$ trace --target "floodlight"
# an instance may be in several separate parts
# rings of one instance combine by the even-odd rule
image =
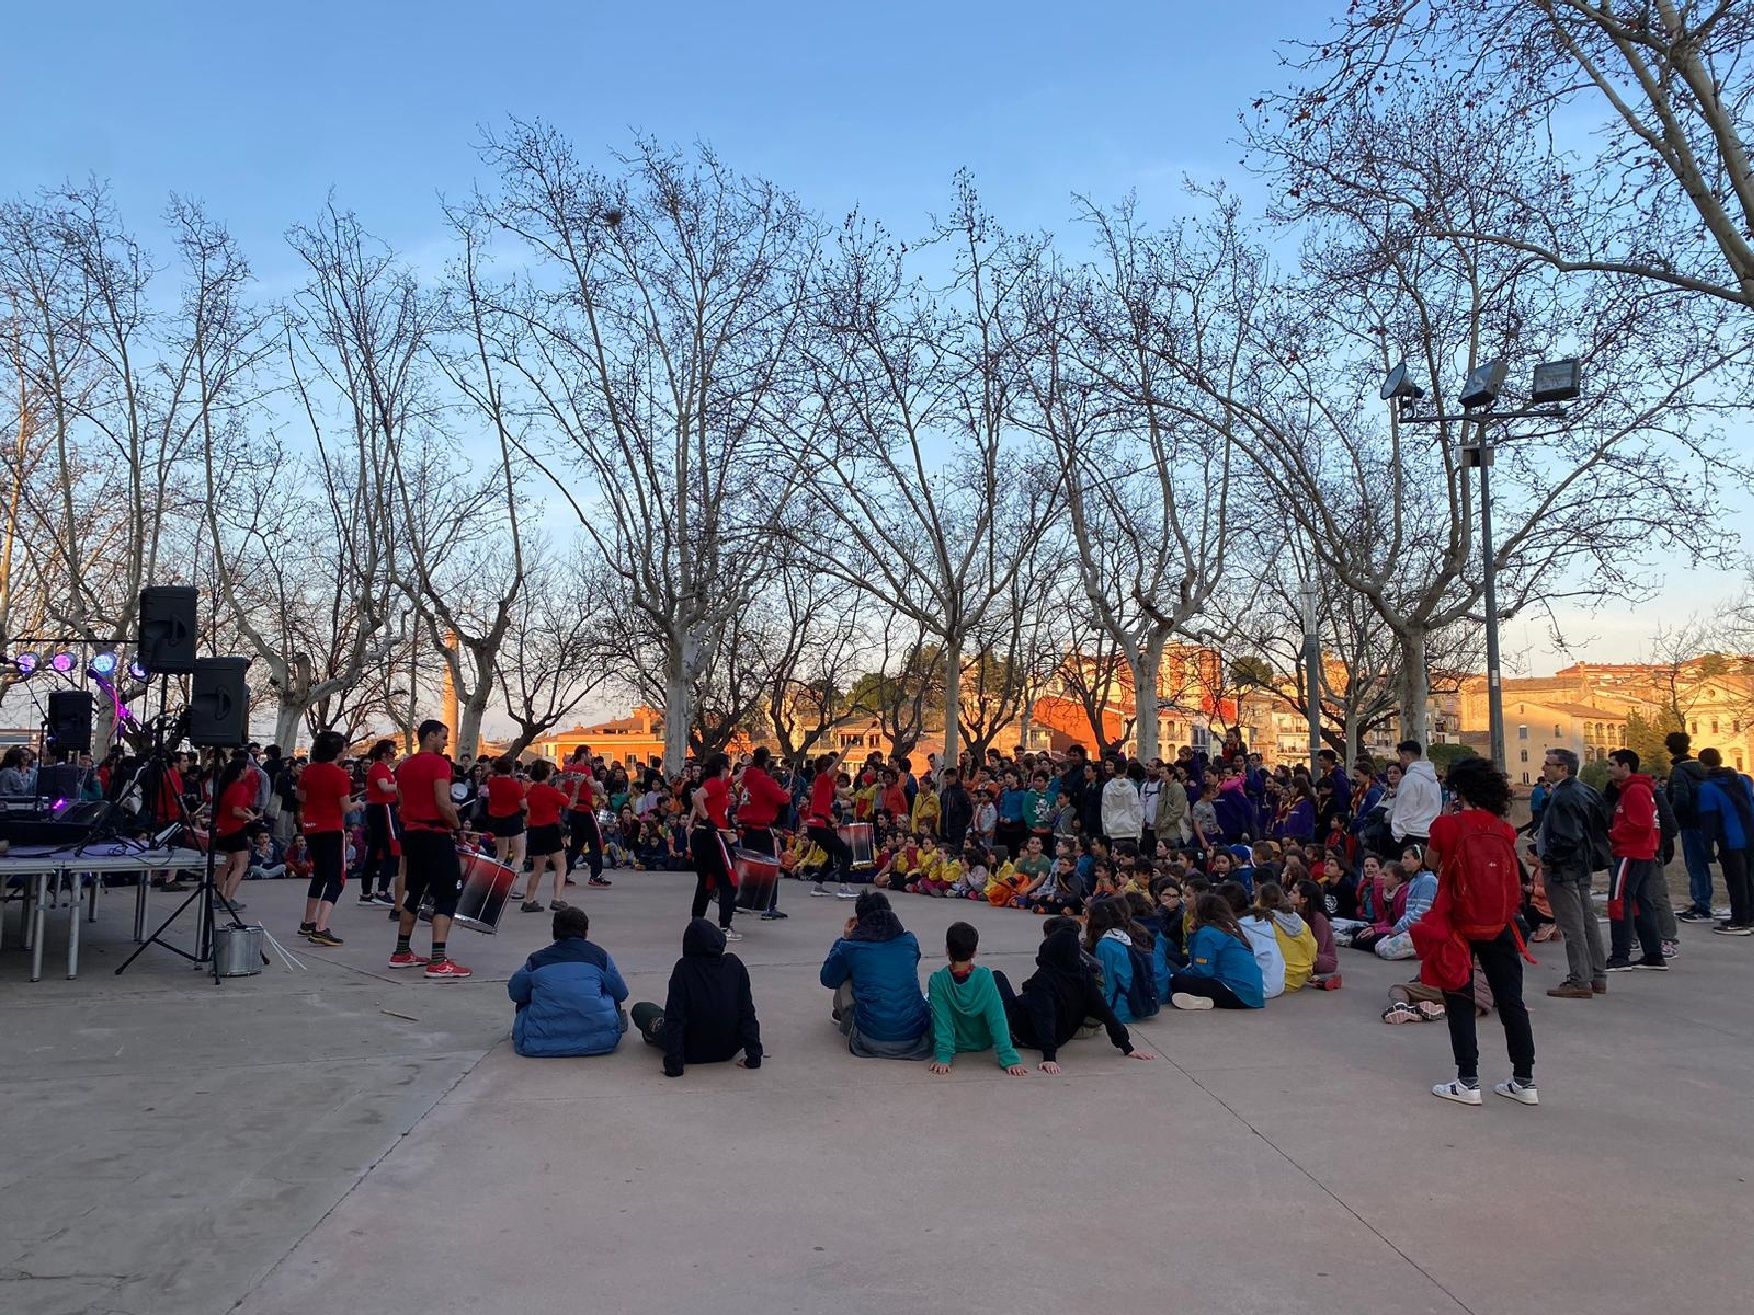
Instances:
[[[129,661],[127,669],[129,676],[136,681],[144,681],[148,675],[147,669],[138,659]]]
[[[55,672],[65,675],[72,672],[76,664],[76,659],[71,652],[63,651],[55,654],[50,664]]]
[[[116,654],[112,652],[106,652],[96,655],[92,660],[90,669],[98,675],[107,679],[115,673],[118,665],[118,659]]]
[[[1503,386],[1507,373],[1507,364],[1500,359],[1485,362],[1475,367],[1468,376],[1459,400],[1465,410],[1491,406],[1496,400]]]
[[[1392,368],[1378,393],[1381,400],[1416,401],[1424,396],[1424,390],[1410,380],[1407,363],[1403,362]]]
[[[1577,399],[1581,393],[1581,362],[1576,358],[1540,363],[1534,367],[1531,395],[1532,402],[1536,404],[1558,403]]]

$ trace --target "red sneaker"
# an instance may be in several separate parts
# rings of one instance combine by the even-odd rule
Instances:
[[[424,975],[427,979],[442,980],[463,980],[472,976],[472,971],[449,959],[431,963],[426,969]]]
[[[396,969],[426,967],[431,963],[429,959],[417,956],[410,951],[394,952],[389,961],[389,968]]]

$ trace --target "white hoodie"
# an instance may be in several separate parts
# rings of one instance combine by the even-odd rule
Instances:
[[[1114,840],[1139,841],[1144,823],[1144,816],[1138,788],[1129,777],[1118,775],[1105,783],[1101,796],[1101,819],[1104,835]]]
[[[1397,842],[1409,836],[1428,838],[1432,824],[1442,810],[1442,792],[1433,766],[1427,759],[1417,759],[1406,768],[1389,812],[1388,823],[1391,834]]]

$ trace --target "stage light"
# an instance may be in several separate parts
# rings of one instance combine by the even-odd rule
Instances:
[[[55,672],[65,675],[71,673],[75,666],[75,658],[72,653],[63,651],[56,654],[52,659],[50,665]]]
[[[139,660],[131,660],[128,665],[127,670],[130,677],[137,681],[145,681],[148,675],[146,667]]]
[[[97,675],[107,678],[113,676],[116,671],[118,664],[117,656],[112,652],[105,652],[97,655],[92,659],[91,668]]]
[[[33,652],[27,652],[22,654],[16,659],[15,664],[20,674],[28,678],[37,671],[39,664],[39,656]]]

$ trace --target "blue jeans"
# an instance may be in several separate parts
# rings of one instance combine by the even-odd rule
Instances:
[[[1710,843],[1702,831],[1695,829],[1682,829],[1681,836],[1684,862],[1689,878],[1689,895],[1692,907],[1696,911],[1707,914],[1711,912],[1713,886],[1710,862]]]

